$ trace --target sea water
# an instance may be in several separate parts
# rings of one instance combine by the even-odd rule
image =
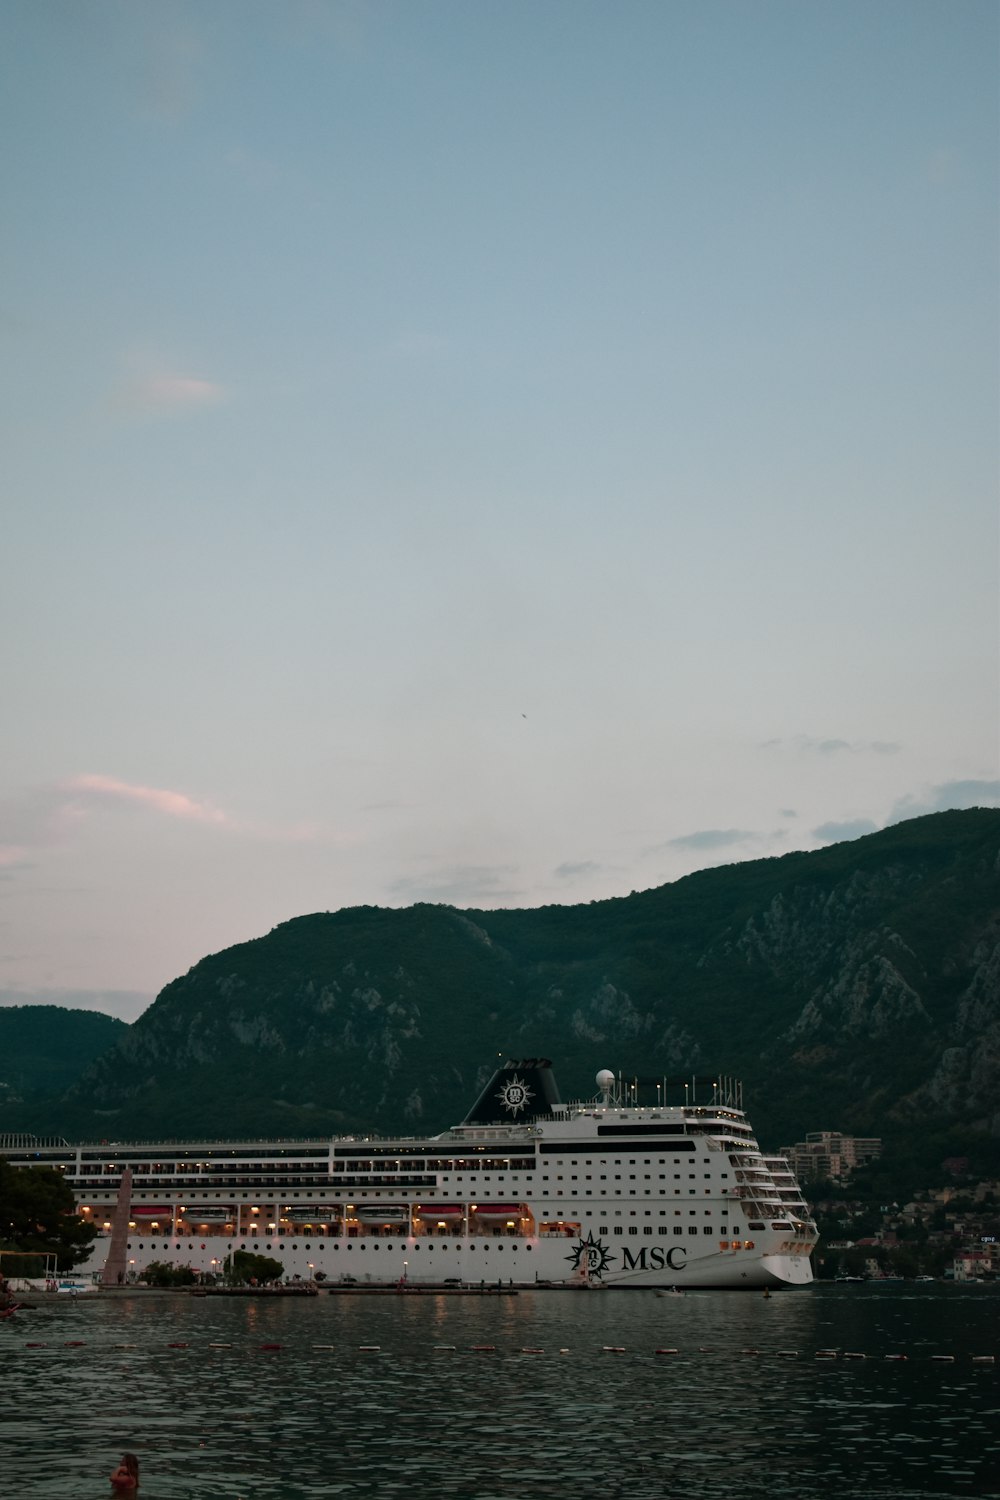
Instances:
[[[0,1325],[0,1497],[9,1500],[92,1500],[112,1494],[106,1478],[124,1449],[140,1457],[142,1500],[289,1500],[341,1496],[456,1497],[461,1500],[566,1496],[635,1497],[836,1497],[840,1500],[1000,1495],[1000,1362],[1000,1286],[830,1285],[773,1294],[527,1291],[482,1297],[392,1294],[249,1300],[140,1292],[49,1299]]]

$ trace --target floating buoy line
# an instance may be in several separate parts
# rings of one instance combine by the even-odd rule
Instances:
[[[199,1347],[214,1351],[241,1350],[255,1352],[298,1352],[303,1346],[269,1342],[252,1345],[235,1345],[231,1342],[211,1341],[201,1347],[186,1341],[172,1341],[162,1345],[139,1345],[133,1342],[102,1345],[76,1339],[50,1344],[44,1341],[27,1341],[23,1347],[34,1350],[69,1349],[112,1350],[116,1352],[155,1348],[177,1351],[197,1351]],[[812,1352],[816,1361],[876,1361],[906,1363],[911,1357],[905,1352],[870,1354],[862,1351],[821,1348]],[[379,1344],[339,1345],[331,1343],[313,1343],[306,1346],[311,1352],[321,1353],[330,1352],[372,1354],[383,1353]],[[770,1350],[748,1345],[737,1352],[742,1356],[763,1359],[797,1359],[810,1352],[787,1348]],[[700,1346],[688,1352],[672,1346],[656,1346],[650,1352],[655,1356],[712,1356],[731,1357],[733,1351]],[[469,1346],[441,1344],[432,1346],[435,1354],[493,1354],[505,1352],[493,1344],[476,1344]],[[961,1361],[954,1353],[917,1356],[920,1361],[952,1366]],[[598,1352],[612,1355],[642,1354],[647,1351],[616,1345],[598,1345]],[[991,1367],[997,1363],[993,1353],[968,1356],[973,1365]],[[547,1349],[540,1346],[514,1346],[509,1352],[526,1355],[544,1355]],[[560,1346],[554,1353],[568,1355],[574,1351]]]

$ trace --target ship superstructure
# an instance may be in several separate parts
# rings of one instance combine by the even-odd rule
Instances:
[[[132,1172],[124,1273],[131,1280],[154,1260],[219,1274],[238,1249],[265,1254],[281,1262],[285,1276],[331,1281],[497,1284],[580,1283],[610,1287],[771,1287],[808,1284],[817,1232],[786,1160],[762,1154],[742,1107],[740,1087],[730,1079],[624,1082],[606,1069],[597,1075],[599,1093],[590,1102],[562,1103],[548,1059],[507,1060],[496,1072],[463,1122],[433,1138],[341,1138],[329,1140],[70,1144],[7,1138],[0,1151],[14,1166],[51,1166],[65,1174],[80,1211],[100,1228],[86,1270],[99,1272],[107,1259],[123,1173]],[[684,1102],[666,1103],[671,1088]]]

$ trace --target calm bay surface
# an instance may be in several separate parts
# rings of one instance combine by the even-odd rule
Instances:
[[[94,1500],[112,1493],[106,1477],[126,1448],[141,1458],[141,1500],[294,1500],[331,1496],[441,1496],[469,1500],[593,1493],[605,1497],[842,1497],[1000,1497],[1000,1365],[975,1361],[1000,1356],[1000,1288],[865,1284],[761,1295],[714,1292],[684,1294],[522,1292],[515,1296],[330,1296],[266,1301],[144,1293],[52,1298],[0,1325],[0,1494],[20,1500]]]

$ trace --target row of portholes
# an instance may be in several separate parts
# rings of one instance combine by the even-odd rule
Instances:
[[[503,1241],[495,1242],[484,1238],[479,1241],[485,1250],[489,1250],[492,1244],[500,1253],[504,1248]],[[420,1250],[421,1246],[420,1241],[399,1246],[408,1254]],[[356,1244],[349,1242],[346,1247],[350,1253],[357,1248],[365,1252],[369,1247],[367,1243],[363,1242]],[[466,1243],[470,1252],[475,1251],[477,1242],[470,1238]],[[376,1239],[372,1243],[372,1247],[376,1252],[382,1248],[380,1244]],[[449,1244],[445,1241],[438,1247],[445,1251],[449,1249]],[[435,1245],[434,1241],[430,1240],[427,1245],[428,1249],[433,1252]],[[515,1241],[510,1247],[515,1253],[519,1248],[519,1244]],[[534,1249],[530,1243],[524,1246],[529,1253]],[[333,1247],[335,1251],[340,1251],[341,1245],[336,1242]],[[386,1248],[392,1249],[397,1247],[391,1245]]]
[[[411,1251],[419,1251],[421,1247],[419,1242],[408,1245],[395,1246],[390,1242],[386,1248],[390,1250],[398,1248],[405,1250],[407,1254]],[[356,1248],[366,1251],[369,1247],[365,1242],[354,1243],[348,1242],[347,1247],[348,1251],[352,1251]],[[139,1242],[137,1246],[129,1241],[127,1250],[145,1250],[145,1242]],[[253,1242],[255,1247],[262,1245],[267,1249],[271,1242],[266,1239]],[[372,1240],[372,1248],[378,1252],[382,1247],[378,1240]],[[493,1241],[482,1239],[484,1250],[489,1250]],[[500,1253],[504,1250],[504,1244],[499,1240],[494,1246]],[[435,1248],[435,1241],[429,1240],[427,1248],[432,1252]],[[470,1239],[468,1249],[473,1252],[476,1248],[476,1243]],[[305,1243],[302,1248],[308,1252],[313,1248],[310,1243]],[[449,1244],[445,1241],[439,1246],[443,1250],[449,1250]],[[295,1252],[300,1248],[297,1243],[292,1243],[290,1249]],[[333,1249],[339,1252],[341,1248],[340,1243],[334,1242]],[[520,1245],[515,1241],[510,1248],[516,1252]],[[168,1251],[171,1247],[169,1242],[163,1242],[163,1249]],[[207,1243],[203,1241],[199,1247],[203,1250],[208,1248]],[[247,1249],[247,1242],[241,1242],[239,1249]],[[149,1249],[154,1251],[157,1247],[156,1243],[150,1243]],[[231,1242],[227,1242],[226,1251],[234,1248]],[[534,1247],[529,1244],[524,1247],[530,1253]],[[321,1254],[326,1247],[321,1243],[318,1248]],[[178,1242],[172,1247],[176,1249],[182,1248]]]

